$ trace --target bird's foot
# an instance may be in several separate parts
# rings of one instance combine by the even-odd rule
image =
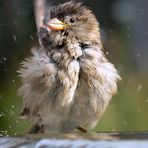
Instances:
[[[75,128],[78,130],[83,133],[88,133],[87,130],[79,126],[80,127]]]

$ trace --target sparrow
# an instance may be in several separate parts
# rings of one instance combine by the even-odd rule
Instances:
[[[81,128],[84,124],[89,133],[97,124],[108,105],[112,97],[117,91],[117,83],[120,78],[117,70],[111,62],[109,62],[104,53],[101,41],[99,24],[95,16],[90,9],[85,6],[80,2],[71,1],[51,7],[49,11],[49,16],[46,16],[43,21],[43,26],[40,26],[39,36],[39,40],[41,47],[32,51],[32,56],[23,61],[19,70],[19,75],[22,81],[22,85],[19,89],[19,93],[23,99],[23,108],[21,114],[21,116],[32,122],[33,126],[31,133],[67,132],[71,132],[77,129],[85,132],[85,129]]]

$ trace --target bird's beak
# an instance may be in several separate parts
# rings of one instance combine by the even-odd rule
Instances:
[[[55,31],[60,30],[64,30],[64,29],[66,26],[67,25],[63,23],[63,22],[56,18],[52,19],[47,23],[47,25],[50,29]]]

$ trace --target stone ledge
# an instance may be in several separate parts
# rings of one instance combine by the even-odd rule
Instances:
[[[25,148],[41,148],[56,147],[56,148],[60,147],[73,148],[82,147],[93,148],[97,147],[104,148],[130,148],[144,148],[148,147],[148,133],[146,132],[138,132],[130,133],[132,132],[129,132],[125,133],[106,133],[86,134],[60,134],[62,133],[54,134],[40,134],[36,135],[32,134],[24,136],[16,137],[1,137],[0,140],[0,148],[20,148],[18,147]]]

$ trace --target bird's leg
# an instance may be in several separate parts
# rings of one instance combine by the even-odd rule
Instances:
[[[40,133],[44,133],[44,126],[42,125],[40,126],[36,124],[37,125],[33,125],[33,126],[29,132],[29,134],[35,134]]]
[[[45,130],[44,125],[42,122],[42,120],[39,113],[38,116],[39,118],[37,123],[33,125],[33,126],[29,132],[29,134],[33,134],[44,133],[45,132],[44,128]]]

